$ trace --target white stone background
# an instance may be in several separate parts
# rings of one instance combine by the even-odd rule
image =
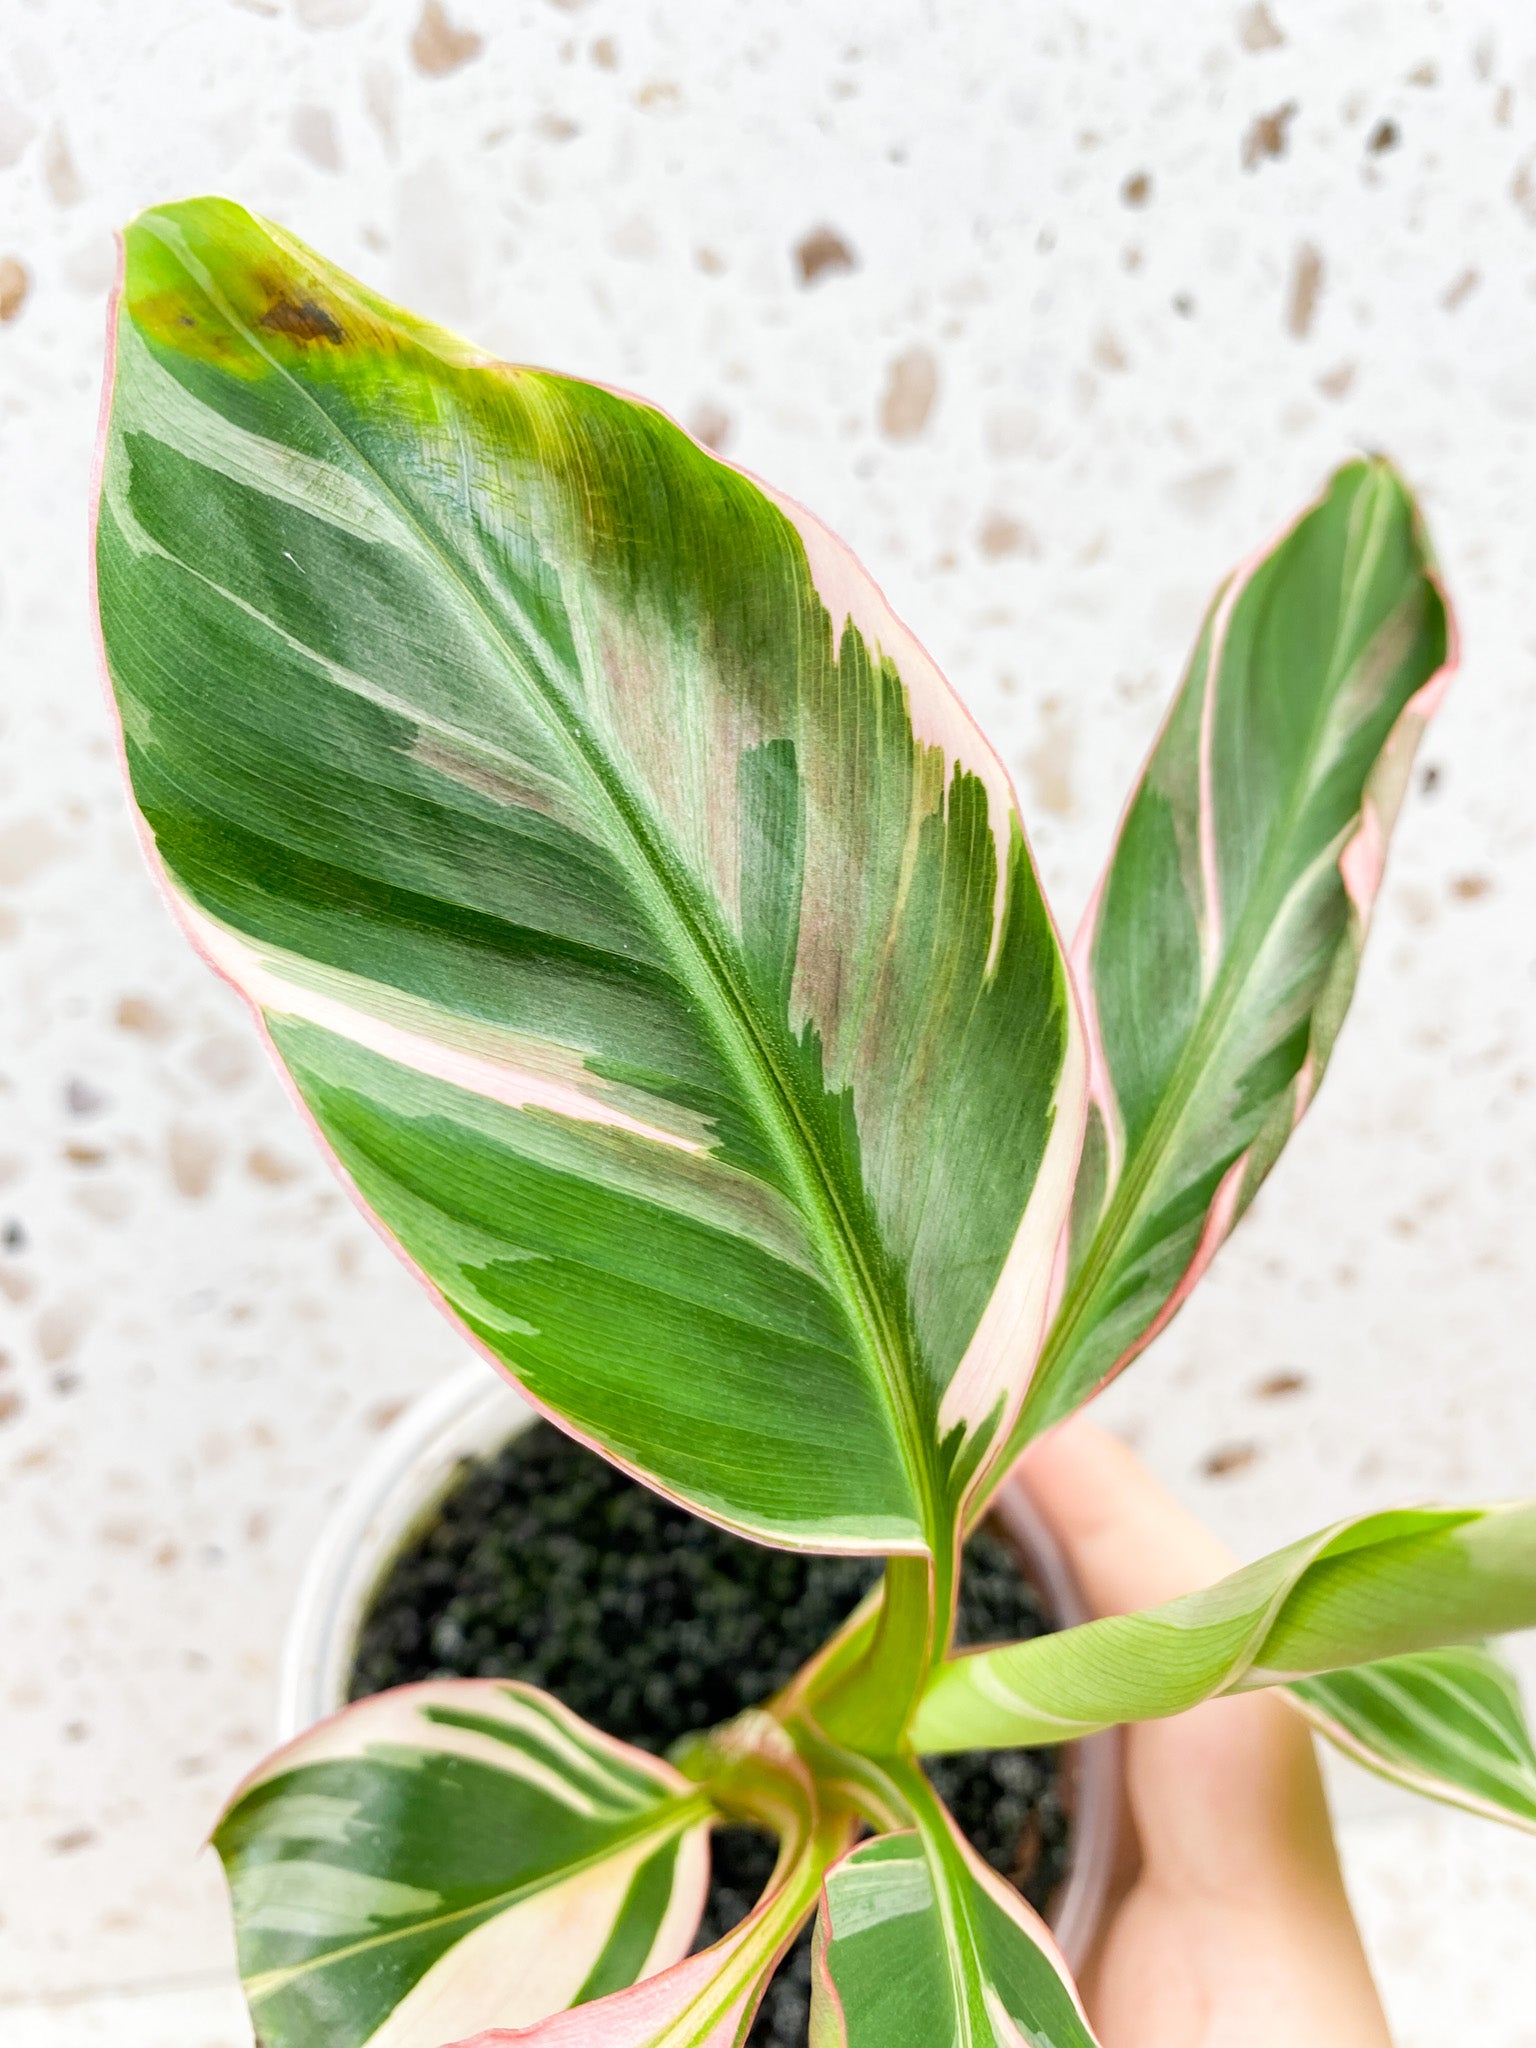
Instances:
[[[0,2034],[9,2048],[233,2048],[244,2033],[215,1868],[198,1849],[223,1793],[266,1744],[284,1616],[328,1502],[401,1404],[453,1367],[462,1349],[349,1207],[307,1145],[234,1002],[187,953],[139,865],[98,691],[87,605],[86,506],[114,225],[157,199],[217,188],[272,214],[374,283],[502,352],[636,388],[815,508],[851,541],[961,688],[1017,773],[1048,887],[1071,925],[1212,583],[1357,447],[1389,449],[1421,490],[1462,616],[1467,656],[1403,821],[1357,1003],[1320,1104],[1198,1300],[1111,1399],[1112,1415],[1169,1481],[1245,1553],[1376,1503],[1536,1491],[1536,1265],[1527,1252],[1536,1186],[1536,681],[1531,494],[1536,438],[1536,22],[1526,0],[1182,2],[863,0],[459,0],[435,23],[415,0],[0,0],[0,487]],[[1536,1842],[1338,1780],[1347,1872],[1402,2048],[1536,2045]],[[804,283],[796,249],[825,226],[853,259]]]

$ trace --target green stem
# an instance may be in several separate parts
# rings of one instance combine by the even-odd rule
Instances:
[[[897,1750],[925,1689],[932,1670],[947,1646],[952,1621],[954,1563],[941,1570],[927,1557],[895,1556],[887,1564],[883,1597],[865,1654],[836,1677],[815,1706],[816,1719],[833,1739],[870,1754],[881,1755]]]

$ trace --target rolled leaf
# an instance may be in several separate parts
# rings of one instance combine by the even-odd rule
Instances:
[[[279,1751],[239,1793],[213,1836],[229,1882],[242,1983],[263,2048],[430,2048],[490,2024],[527,2024],[568,2006],[584,2006],[686,1956],[702,1910],[708,1874],[707,1832],[716,1811],[707,1795],[666,1764],[601,1734],[535,1688],[497,1681],[449,1680],[404,1687],[359,1702]]]
[[[1074,1738],[1110,1725],[1176,1714],[1218,1694],[1273,1685],[1536,1625],[1536,1502],[1477,1509],[1392,1511],[1343,1522],[1242,1569],[1207,1589],[1137,1613],[1100,1620],[1031,1641],[968,1652],[941,1666],[919,1708],[911,1734],[916,1749],[933,1754],[977,1747],[1009,1747]]]
[[[811,2048],[935,2048],[935,2044],[965,2043],[973,2048],[1092,2048],[1094,2039],[1049,1932],[1018,1894],[988,1868],[951,1829],[947,1849],[930,1846],[916,1830],[880,1835],[857,1846],[828,1872],[824,1881],[814,1946]]]
[[[489,2028],[456,2048],[634,2048],[736,2048],[745,2036],[768,1979],[815,1903],[822,1873],[846,1848],[854,1826],[850,1815],[823,1812],[812,1776],[795,1753],[781,1727],[754,1713],[711,1737],[712,1791],[729,1813],[768,1825],[780,1836],[780,1854],[764,1896],[742,1922],[713,1946],[602,2000],[523,2029]]]
[[[1536,1756],[1515,1677],[1504,1660],[1488,1645],[1472,1644],[1385,1660],[1295,1683],[1290,1689],[1315,1728],[1355,1761],[1408,1789],[1536,1833]]]
[[[299,1097],[365,1204],[482,1348],[565,1426],[707,1516],[760,1537],[822,1550],[947,1549],[953,1502],[1001,1440],[1037,1348],[1081,1130],[1082,1050],[1067,978],[1005,771],[941,676],[842,545],[800,509],[707,453],[652,408],[606,389],[493,361],[384,302],[283,233],[224,201],[196,200],[143,215],[128,231],[96,538],[100,618],[134,792],[171,898],[193,940],[259,1011]]]
[[[1392,829],[1420,733],[1442,697],[1453,663],[1453,631],[1420,519],[1404,483],[1384,460],[1341,468],[1313,509],[1228,581],[1206,619],[1185,679],[1132,798],[1072,955],[1090,1037],[1090,1108],[1072,1215],[1067,1284],[1011,1443],[1013,1450],[1073,1409],[1138,1353],[1171,1319],[1249,1203],[1318,1089],[1351,995]]]

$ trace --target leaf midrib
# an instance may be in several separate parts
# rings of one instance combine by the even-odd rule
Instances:
[[[656,883],[666,920],[701,967],[701,978],[716,997],[717,1025],[749,1087],[786,1167],[833,1251],[841,1293],[896,1419],[898,1444],[930,1550],[939,1551],[945,1542],[942,1490],[917,1409],[906,1347],[899,1341],[858,1232],[773,1048],[761,1042],[702,906],[689,900],[693,893],[662,854],[616,771],[556,689],[539,674],[535,687],[553,718],[554,735],[586,773],[632,842],[642,872]],[[513,650],[495,616],[418,516],[305,384],[274,356],[223,296],[210,274],[197,275],[190,251],[172,250],[227,321],[314,412],[395,510],[464,599],[502,661],[513,670]]]

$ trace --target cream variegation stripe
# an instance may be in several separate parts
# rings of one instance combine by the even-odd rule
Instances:
[[[542,1109],[574,1121],[596,1124],[694,1155],[706,1150],[704,1139],[642,1120],[547,1070],[556,1065],[557,1049],[540,1058],[545,1071],[497,1060],[449,1040],[446,1034],[487,1043],[497,1036],[489,1030],[479,1032],[381,986],[370,993],[377,1009],[365,1010],[321,988],[291,980],[277,970],[272,958],[182,897],[183,915],[197,945],[214,966],[263,1010],[319,1026],[405,1068],[514,1109]],[[420,1016],[442,1020],[445,1037],[429,1036],[392,1021],[378,1010],[410,1007]],[[336,984],[344,978],[334,969],[325,978]],[[367,985],[347,976],[358,994]]]
[[[421,2048],[421,2043],[451,2043],[484,2026],[488,2014],[507,2028],[524,2028],[570,2006],[606,1945],[636,1871],[657,1850],[657,1839],[648,1836],[618,1855],[534,1895],[471,1931],[422,1977],[369,2040],[366,2048]],[[705,1830],[699,1828],[683,1843],[675,1902],[681,1909],[652,1948],[671,1963],[696,1927],[707,1883],[708,1853]]]
[[[993,1441],[1002,1444],[1023,1399],[1028,1381],[1020,1361],[1032,1363],[1038,1352],[1057,1279],[1057,1252],[1066,1228],[1072,1188],[1082,1142],[1087,1073],[1085,1042],[1076,1004],[1068,992],[1069,1036],[1052,1110],[1052,1130],[1025,1213],[990,1300],[945,1393],[940,1408],[940,1435],[959,1425],[969,1433],[995,1413],[1000,1415]]]
[[[891,1764],[892,1784],[904,1790],[912,1824],[862,1842],[826,1874],[814,1950],[811,2040],[829,2048],[883,2048],[894,2040],[920,2048],[1095,2048],[1065,1960],[1044,1924],[1016,1890],[986,1865],[958,1830],[925,1778],[907,1761]]]
[[[1344,1720],[1291,1694],[1309,1724],[1338,1750],[1374,1774],[1437,1802],[1453,1805],[1465,1811],[1536,1835],[1536,1817],[1519,1814],[1415,1763],[1399,1753],[1385,1749],[1367,1741]]]
[[[149,435],[228,480],[324,521],[358,540],[392,547],[416,559],[424,552],[411,525],[379,490],[376,478],[360,481],[347,468],[259,434],[206,404],[162,366],[130,323],[119,334],[120,422],[123,432]]]
[[[1412,1690],[1390,1677],[1385,1669],[1365,1667],[1356,1678],[1377,1694],[1404,1719],[1427,1735],[1432,1735],[1444,1748],[1530,1797],[1536,1797],[1536,1773],[1511,1747],[1507,1732],[1498,1726],[1469,1691],[1439,1680],[1452,1705],[1481,1724],[1492,1737],[1500,1754],[1493,1754],[1459,1734],[1452,1725],[1433,1714]]]
[[[527,1689],[499,1680],[428,1680],[369,1697],[334,1715],[270,1756],[237,1790],[232,1805],[261,1785],[306,1765],[361,1757],[377,1746],[452,1754],[523,1778],[577,1813],[593,1818],[642,1810],[646,1800],[633,1787],[609,1771],[585,1740],[577,1717],[525,1705]],[[501,1722],[512,1736],[527,1735],[561,1756],[585,1783],[561,1774],[517,1744],[475,1730],[425,1718],[425,1711],[435,1706],[476,1713]],[[646,1757],[642,1766],[664,1791],[688,1795],[694,1788],[661,1760]],[[639,1752],[627,1752],[638,1764]]]
[[[893,663],[907,692],[909,715],[914,739],[940,750],[951,774],[957,766],[978,778],[985,788],[997,864],[993,933],[987,971],[995,964],[1006,904],[1011,833],[1019,817],[1016,798],[1005,766],[930,655],[892,609],[881,590],[845,544],[795,500],[753,476],[754,484],[787,518],[800,536],[814,589],[830,617],[835,639],[850,622],[874,655]]]

